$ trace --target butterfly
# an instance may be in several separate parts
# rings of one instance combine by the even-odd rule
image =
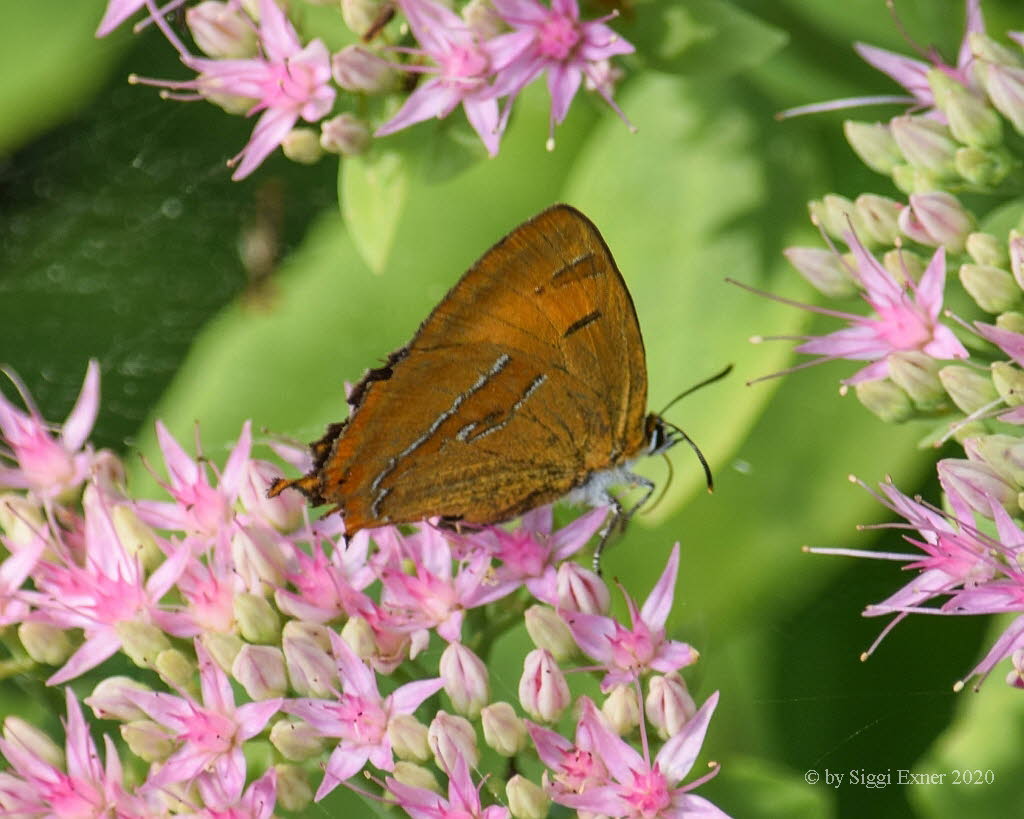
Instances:
[[[620,483],[643,488],[645,494],[633,510],[649,498],[655,484],[630,470],[638,457],[662,453],[684,439],[697,451],[711,488],[711,474],[703,455],[683,432],[657,414],[647,412],[647,376],[643,341],[631,296],[603,238],[590,220],[575,208],[559,203],[519,226],[485,253],[439,303],[406,346],[392,353],[382,366],[368,370],[349,395],[349,420],[331,424],[322,438],[311,445],[313,469],[302,478],[274,482],[271,497],[290,487],[301,490],[315,505],[334,503],[349,536],[363,529],[440,517],[443,524],[486,525],[505,521],[560,498],[614,510],[601,544],[614,524],[630,517],[609,488]]]

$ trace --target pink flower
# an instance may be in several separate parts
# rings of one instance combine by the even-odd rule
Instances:
[[[149,19],[155,20],[164,16],[183,4],[186,0],[172,0],[162,7],[158,8],[155,0],[109,0],[103,17],[96,32],[95,37],[103,37],[109,34],[131,16],[144,7],[149,11]]]
[[[24,385],[14,373],[3,370],[19,392],[29,412],[23,412],[12,404],[0,392],[0,464],[4,460],[14,461],[15,467],[0,466],[0,487],[29,489],[40,499],[53,499],[75,489],[87,478],[95,457],[86,442],[96,419],[99,403],[99,364],[94,360],[90,360],[83,385],[75,405],[57,436],[53,438],[50,426],[41,416]]]
[[[115,744],[104,735],[106,763],[101,766],[99,754],[74,693],[69,687],[65,691],[67,718],[64,723],[66,735],[65,770],[58,768],[27,745],[18,741],[17,732],[9,722],[5,726],[6,739],[0,739],[0,751],[14,773],[0,773],[0,798],[4,816],[25,816],[82,817],[116,816],[120,819],[143,819],[154,814],[142,799],[128,794],[123,784],[123,773]]]
[[[320,800],[336,787],[358,773],[369,762],[383,770],[394,770],[394,760],[388,733],[389,723],[394,717],[413,713],[423,701],[441,689],[443,684],[440,678],[416,681],[399,687],[386,697],[381,696],[373,673],[335,631],[330,634],[337,665],[337,673],[343,689],[335,700],[313,699],[296,699],[285,702],[284,710],[305,720],[322,736],[341,738],[325,766],[324,778],[316,793],[316,800]]]
[[[818,359],[797,365],[803,367],[836,359],[865,360],[873,362],[842,382],[847,385],[887,378],[889,371],[888,357],[891,353],[918,350],[938,360],[968,358],[968,352],[949,328],[937,322],[942,306],[946,273],[944,247],[937,249],[919,282],[913,282],[908,276],[902,283],[871,255],[852,231],[843,235],[856,258],[856,266],[849,266],[848,272],[863,288],[863,298],[874,311],[873,315],[865,316],[793,302],[740,285],[767,297],[808,310],[847,320],[851,326],[820,337],[810,337],[796,348],[797,352],[819,355]]]
[[[779,114],[779,118],[866,105],[897,103],[911,104],[918,108],[933,109],[935,105],[934,96],[926,75],[932,68],[937,68],[965,87],[970,88],[976,87],[971,70],[973,58],[969,42],[971,33],[984,31],[984,23],[979,0],[966,0],[966,26],[955,66],[947,65],[934,47],[930,48],[925,55],[928,62],[915,59],[862,43],[855,44],[855,49],[864,60],[893,79],[908,92],[909,96],[888,96],[884,95],[842,99],[792,108]]]
[[[587,654],[599,662],[607,672],[601,683],[601,690],[605,693],[616,685],[635,680],[642,673],[652,670],[667,673],[696,662],[699,654],[687,644],[666,639],[664,625],[673,603],[673,593],[679,560],[679,545],[675,544],[665,569],[642,608],[638,609],[630,595],[623,590],[631,617],[632,629],[627,629],[612,618],[602,615],[563,611],[559,612],[569,627],[579,647]]]
[[[404,784],[390,777],[386,781],[387,789],[395,798],[398,804],[412,819],[500,819],[508,819],[511,815],[506,807],[495,805],[483,807],[480,798],[480,786],[474,786],[467,761],[462,755],[458,755],[451,770],[447,771],[449,778],[447,799],[428,789]]]
[[[175,552],[147,578],[137,556],[121,539],[114,525],[107,500],[96,486],[90,486],[84,497],[84,559],[81,566],[65,548],[57,548],[63,563],[42,560],[33,573],[38,591],[23,593],[36,609],[29,617],[62,628],[82,628],[86,639],[68,660],[47,682],[51,685],[61,684],[97,666],[122,648],[119,624],[135,621],[154,624],[181,636],[184,624],[178,617],[161,609],[160,601],[179,578],[188,557],[186,550]]]
[[[679,819],[686,816],[726,817],[724,813],[711,803],[690,792],[718,773],[716,767],[708,774],[684,786],[679,784],[691,769],[701,749],[709,722],[719,699],[716,691],[677,734],[664,744],[651,763],[646,752],[643,756],[610,729],[593,702],[586,698],[582,699],[582,715],[578,725],[576,746],[551,731],[528,723],[528,727],[541,759],[554,774],[547,787],[549,796],[557,803],[591,814],[650,819]]]
[[[500,16],[527,39],[513,61],[503,69],[500,84],[513,96],[542,73],[547,72],[547,83],[552,102],[548,147],[553,149],[553,134],[555,126],[564,120],[573,99],[585,76],[619,116],[629,125],[628,121],[610,95],[608,58],[634,52],[635,48],[606,25],[604,21],[615,15],[598,20],[584,22],[580,20],[577,0],[551,0],[550,9],[535,0],[494,0],[494,6]]]
[[[196,783],[205,805],[221,810],[237,803],[242,794],[246,773],[246,765],[242,750],[244,742],[262,732],[268,721],[281,707],[282,699],[272,699],[236,706],[230,680],[211,658],[200,642],[196,639],[195,647],[199,664],[202,704],[188,695],[179,696],[158,692],[125,690],[125,696],[157,723],[165,727],[173,739],[181,743],[180,748],[148,777],[145,787],[151,790],[181,782]]]
[[[220,809],[205,808],[197,812],[176,814],[179,819],[272,819],[276,799],[276,771],[271,767],[263,776],[253,782],[246,790],[237,804]]]
[[[376,136],[387,135],[432,117],[445,118],[461,104],[471,125],[480,137],[491,157],[497,154],[504,125],[499,118],[498,91],[490,82],[496,70],[508,63],[518,50],[520,39],[514,34],[506,34],[484,41],[455,13],[432,0],[399,0],[399,5],[406,17],[412,31],[422,48],[408,52],[430,58],[437,67],[403,66],[407,70],[436,75],[418,85],[395,116],[376,131]]]
[[[304,46],[281,8],[272,0],[260,0],[260,19],[258,33],[262,56],[245,59],[214,59],[195,57],[180,48],[184,64],[200,75],[194,80],[179,82],[134,78],[136,82],[164,87],[177,91],[195,91],[197,98],[209,98],[214,101],[230,98],[255,101],[247,114],[263,112],[248,143],[228,164],[239,164],[231,177],[237,181],[251,174],[274,149],[279,146],[300,118],[314,123],[330,113],[337,93],[330,84],[331,75],[330,54],[322,41],[316,38]]]

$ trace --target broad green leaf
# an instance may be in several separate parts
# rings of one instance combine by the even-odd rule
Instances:
[[[407,157],[400,151],[384,147],[378,141],[367,153],[342,159],[339,168],[339,198],[344,221],[364,261],[373,272],[381,273],[386,265],[394,244],[399,221],[406,201],[409,178]]]
[[[658,2],[638,4],[634,24],[622,26],[624,35],[636,45],[638,53],[653,68],[670,73],[721,77],[738,72],[764,61],[784,45],[788,39],[785,32],[760,20],[753,15],[723,0],[688,0],[688,2]]]
[[[723,774],[698,791],[732,816],[741,816],[750,819],[782,817],[799,817],[803,819],[826,819],[834,814],[832,795],[827,788],[810,787],[804,778],[804,772],[787,769],[777,762],[762,758],[738,755],[723,760]]]

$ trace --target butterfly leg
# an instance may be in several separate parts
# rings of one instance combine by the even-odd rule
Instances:
[[[645,490],[642,496],[628,511],[624,509],[620,501],[610,493],[605,493],[603,500],[612,510],[609,521],[599,534],[600,538],[595,548],[592,565],[596,574],[601,575],[600,559],[606,545],[614,533],[624,531],[630,519],[649,499],[655,488],[655,484],[650,480],[642,476],[632,473],[628,473],[628,485],[641,487]]]

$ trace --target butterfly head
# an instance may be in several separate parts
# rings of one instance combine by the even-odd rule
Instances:
[[[651,413],[646,416],[645,429],[645,438],[648,443],[647,455],[660,455],[687,437],[681,431],[658,414]]]

